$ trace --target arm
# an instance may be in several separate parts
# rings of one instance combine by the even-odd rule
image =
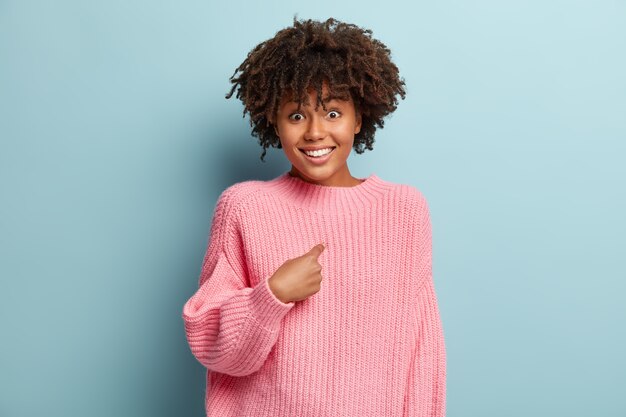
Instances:
[[[211,370],[235,376],[243,376],[256,372],[263,364],[277,339],[281,321],[295,303],[284,303],[275,297],[268,285],[267,277],[254,287],[248,287],[245,282],[246,273],[241,241],[236,219],[237,208],[235,202],[238,187],[232,185],[221,194],[216,205],[212,222],[208,246],[201,270],[198,290],[184,305],[182,313],[187,340],[193,354],[203,366]]]
[[[416,340],[412,355],[406,400],[405,417],[445,417],[446,407],[446,352],[443,331],[432,274],[432,250],[431,227],[429,212],[426,201],[422,196],[419,209],[418,254],[418,295],[415,302],[414,317],[414,326],[416,333]]]

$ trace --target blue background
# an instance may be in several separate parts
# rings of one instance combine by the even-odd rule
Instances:
[[[407,85],[407,98],[376,135],[375,151],[349,157],[350,170],[360,178],[373,172],[386,180],[416,185],[429,200],[433,227],[434,275],[448,351],[448,415],[492,417],[563,416],[626,416],[625,246],[626,110],[626,5],[624,1],[362,1],[270,2],[190,1],[0,1],[0,332],[0,416],[203,416],[204,368],[194,359],[186,343],[181,313],[183,304],[195,291],[215,201],[224,187],[246,179],[271,179],[291,167],[280,149],[270,149],[264,163],[240,101],[225,99],[230,77],[249,50],[298,18],[336,18],[368,28],[389,47]]]

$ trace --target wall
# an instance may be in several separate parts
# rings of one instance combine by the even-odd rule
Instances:
[[[0,312],[0,416],[204,416],[204,370],[187,349],[181,315],[182,303],[194,293],[216,198],[227,185],[246,179],[269,179],[290,168],[280,150],[270,149],[264,164],[239,102],[225,99],[229,78],[251,48],[291,23],[293,17],[323,19],[331,16],[367,27],[390,48],[407,84],[408,96],[377,134],[374,152],[349,157],[351,171],[359,178],[375,171],[382,179],[416,185],[429,200],[433,225],[434,271],[448,351],[448,415],[510,417],[573,416],[626,416],[625,304],[626,272],[624,265],[626,150],[626,4],[621,1],[392,1],[241,2],[107,1],[0,1]]]

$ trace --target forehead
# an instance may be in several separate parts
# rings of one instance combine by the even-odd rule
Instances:
[[[323,103],[328,103],[332,101],[340,102],[350,102],[351,98],[349,94],[347,100],[339,94],[333,92],[329,92],[328,88],[324,87],[322,90],[322,99]],[[283,93],[281,101],[281,105],[300,104],[297,100],[292,91],[288,90]],[[309,88],[307,91],[309,100],[316,100],[318,95],[315,89]],[[306,104],[306,96],[305,101],[303,104]]]

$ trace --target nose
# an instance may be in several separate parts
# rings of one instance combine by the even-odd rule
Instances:
[[[325,127],[323,119],[314,114],[308,119],[310,120],[308,124],[306,132],[304,136],[305,140],[314,140],[323,139],[326,135]]]

